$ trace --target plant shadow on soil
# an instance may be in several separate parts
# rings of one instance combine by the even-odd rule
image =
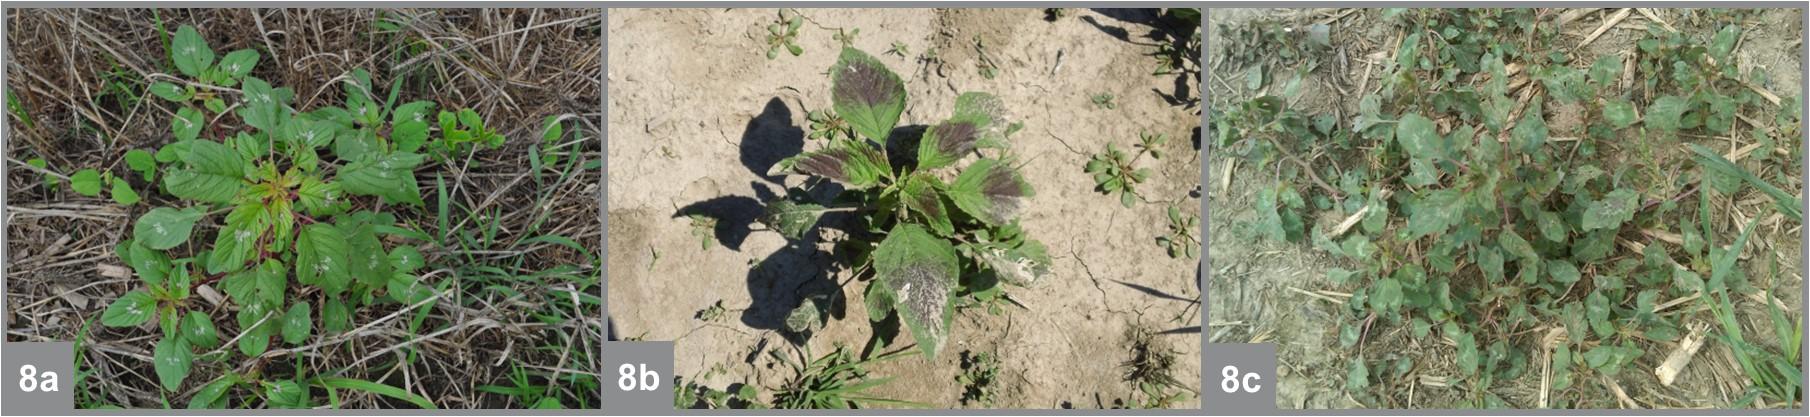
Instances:
[[[673,217],[702,216],[716,220],[713,236],[726,248],[738,252],[748,236],[755,231],[753,225],[765,210],[765,202],[776,200],[785,189],[782,177],[768,174],[772,167],[783,159],[801,153],[804,147],[804,130],[793,124],[793,111],[782,99],[776,97],[767,101],[761,112],[749,120],[739,143],[739,160],[758,180],[749,182],[755,196],[726,195],[693,203],[677,210]],[[741,322],[750,328],[766,330],[783,330],[786,315],[813,295],[830,294],[831,317],[842,318],[844,308],[840,288],[833,278],[839,270],[833,254],[818,248],[815,241],[808,239],[787,240],[787,245],[766,256],[749,270],[745,280],[752,304],[742,311]],[[811,195],[833,195],[842,191],[839,185],[824,183],[811,188]],[[827,224],[834,224],[841,213],[826,213],[823,220]],[[792,343],[804,343],[802,336],[782,331]]]
[[[1105,24],[1092,16],[1083,16],[1079,19],[1098,30],[1126,43],[1139,44],[1135,39],[1152,40],[1161,43],[1167,43],[1177,50],[1186,50],[1192,33],[1199,28],[1192,28],[1177,19],[1167,17],[1158,9],[1136,8],[1095,8],[1091,10],[1108,18],[1129,24],[1147,26],[1148,30],[1134,38],[1129,29]],[[1173,79],[1173,92],[1167,92],[1154,88],[1150,90],[1171,106],[1187,106],[1198,98],[1191,89],[1191,71],[1178,71]]]

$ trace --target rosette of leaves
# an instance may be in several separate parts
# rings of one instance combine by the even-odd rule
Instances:
[[[434,286],[414,275],[426,262],[415,247],[390,243],[416,235],[389,213],[353,209],[357,197],[407,206],[422,204],[413,170],[424,161],[400,137],[418,134],[400,128],[372,137],[367,115],[388,113],[390,108],[352,97],[347,104],[363,110],[332,108],[303,113],[289,106],[293,92],[244,75],[233,113],[201,114],[173,119],[178,138],[157,150],[163,193],[175,198],[169,205],[150,209],[134,221],[131,237],[114,249],[145,286],[116,299],[101,316],[102,325],[131,328],[155,320],[162,333],[152,352],[157,378],[164,389],[178,393],[195,366],[226,364],[230,355],[198,354],[196,349],[236,351],[250,358],[265,354],[273,340],[291,346],[305,345],[316,333],[331,334],[351,329],[354,310],[383,302],[407,306],[425,303],[436,292]],[[224,366],[225,374],[197,390],[189,401],[189,407],[222,407],[234,388],[256,389],[272,407],[303,407],[310,401],[303,383],[349,389],[370,382],[333,379],[279,379],[271,374],[239,374]],[[171,54],[179,68],[213,68],[188,38],[193,28],[184,27]],[[236,320],[215,322],[213,303],[192,296],[202,284],[213,284],[227,296],[221,302]],[[370,81],[359,72],[350,83],[366,89]],[[231,66],[202,74],[244,74]],[[353,115],[350,125],[340,124],[336,117]],[[223,340],[234,340],[234,350],[220,346]]]
[[[1047,275],[1049,261],[1041,244],[1022,235],[1015,219],[1033,190],[1005,155],[1007,126],[1001,102],[990,94],[975,92],[960,94],[950,117],[925,128],[920,138],[894,133],[907,101],[903,80],[871,56],[855,48],[844,48],[837,63],[830,69],[833,110],[851,125],[855,138],[832,138],[824,147],[785,159],[775,166],[777,172],[801,174],[839,183],[846,188],[831,206],[804,198],[804,192],[792,192],[788,198],[770,202],[760,221],[791,239],[801,239],[831,210],[856,212],[854,243],[863,274],[869,319],[879,323],[897,315],[910,331],[925,355],[934,357],[948,337],[958,297],[995,291],[1000,282],[1031,283]],[[808,328],[813,314],[796,312],[799,330]],[[998,150],[995,156],[981,155],[981,149]],[[807,300],[800,308],[817,305]]]

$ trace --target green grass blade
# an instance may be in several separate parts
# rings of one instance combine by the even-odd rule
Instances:
[[[400,388],[379,383],[356,379],[336,377],[327,377],[316,380],[314,384],[331,389],[345,389],[363,391],[406,401],[424,409],[436,409],[433,403],[425,398],[408,392]]]

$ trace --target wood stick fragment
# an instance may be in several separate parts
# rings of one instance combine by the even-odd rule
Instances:
[[[1575,47],[1574,50],[1580,50],[1594,41],[1624,19],[1630,15],[1632,8],[1624,8],[1612,15],[1600,26]]]
[[[1675,349],[1673,349],[1663,362],[1654,371],[1663,386],[1671,386],[1677,377],[1692,360],[1707,339],[1702,335],[1708,326],[1698,321],[1690,326],[1690,332]]]
[[[1618,401],[1624,409],[1643,409],[1635,401],[1630,398],[1622,388],[1614,379],[1607,375],[1601,375],[1601,379],[1605,386],[1609,387],[1611,391],[1616,397]]]

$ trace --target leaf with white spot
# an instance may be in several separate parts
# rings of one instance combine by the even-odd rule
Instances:
[[[188,241],[194,225],[205,213],[198,207],[179,210],[171,207],[159,207],[148,212],[136,221],[134,229],[134,238],[142,245],[150,249],[167,250]]]
[[[170,171],[164,178],[165,188],[172,194],[180,198],[197,201],[220,203],[230,202],[244,186],[245,162],[238,152],[218,142],[197,140],[178,143],[188,143],[180,158],[188,167]]]
[[[190,311],[182,318],[180,333],[190,344],[206,348],[213,348],[219,344],[217,330],[212,321],[207,315],[197,311]]]
[[[348,240],[340,229],[330,224],[314,223],[303,227],[297,238],[295,266],[297,279],[302,284],[319,286],[330,295],[335,295],[345,290],[350,280],[350,259],[348,255]]]
[[[873,253],[877,281],[874,285],[882,285],[895,302],[895,308],[928,358],[934,358],[947,339],[953,314],[953,296],[959,270],[955,249],[947,241],[937,238],[918,225],[906,223],[894,227]]]
[[[296,301],[282,317],[281,336],[284,342],[293,345],[297,345],[306,340],[311,333],[313,325],[311,314],[311,306],[305,301]]]
[[[200,77],[204,71],[211,67],[215,57],[214,52],[192,25],[184,25],[179,28],[170,45],[170,57],[180,72],[190,77]]]
[[[102,315],[102,324],[112,327],[126,327],[137,326],[149,320],[156,311],[157,302],[150,294],[142,290],[136,290],[127,293],[109,305]]]
[[[852,125],[862,135],[872,140],[884,141],[895,126],[905,107],[906,94],[902,80],[877,59],[855,48],[845,47],[836,63],[831,69],[833,109]]]
[[[343,192],[355,195],[365,195],[382,197],[387,203],[398,204],[422,205],[420,191],[413,169],[425,160],[423,155],[403,152],[397,152],[385,156],[373,157],[357,161],[347,165],[339,171],[336,181]]]
[[[189,343],[182,338],[164,338],[155,346],[153,358],[155,370],[161,385],[166,391],[178,391],[184,379],[189,375],[194,358]]]

